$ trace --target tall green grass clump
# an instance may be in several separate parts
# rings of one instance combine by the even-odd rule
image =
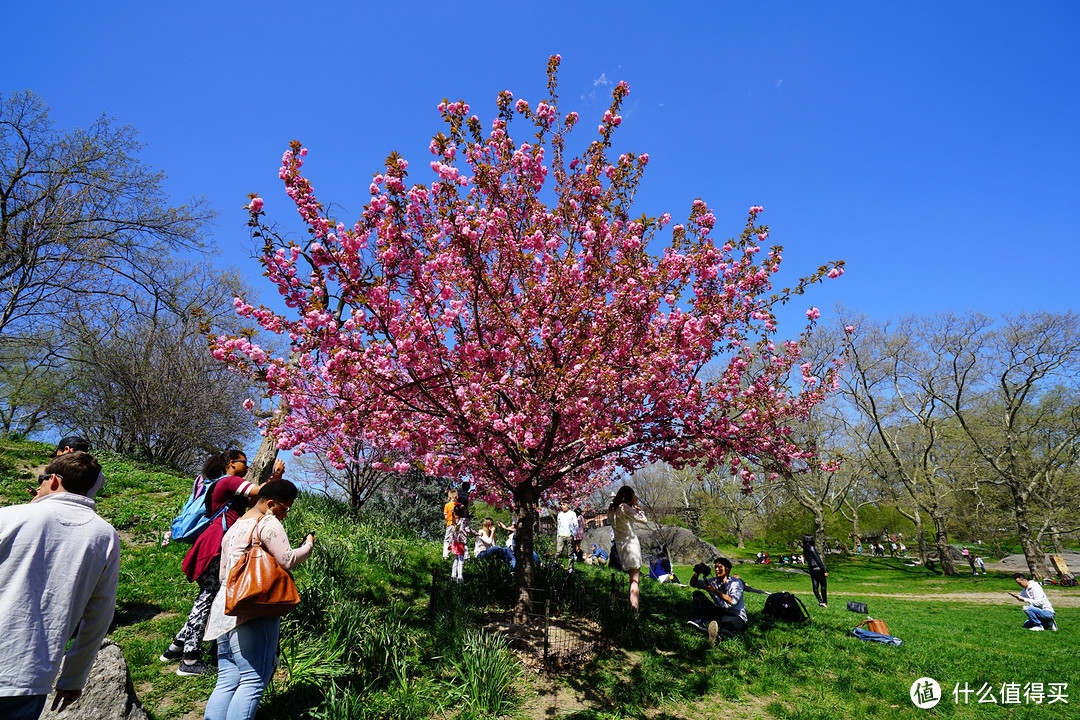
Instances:
[[[511,711],[517,705],[511,690],[521,676],[522,670],[515,656],[510,652],[505,638],[488,634],[481,631],[469,631],[464,636],[461,659],[456,665],[458,688],[466,709],[481,714],[502,715]]]

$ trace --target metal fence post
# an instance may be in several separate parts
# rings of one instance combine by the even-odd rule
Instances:
[[[550,605],[550,599],[545,599],[544,610],[544,635],[543,658],[546,665],[549,653],[549,627]]]

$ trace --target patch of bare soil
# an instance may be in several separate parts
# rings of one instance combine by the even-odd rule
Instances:
[[[581,618],[553,617],[548,620],[545,633],[545,624],[543,618],[529,616],[526,622],[514,622],[514,612],[491,613],[484,627],[488,632],[505,637],[511,650],[527,670],[533,673],[539,673],[546,670],[559,670],[579,665],[593,659],[600,650],[607,648],[609,644],[597,623]]]

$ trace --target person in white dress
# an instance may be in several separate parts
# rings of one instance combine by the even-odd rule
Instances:
[[[639,611],[639,586],[642,562],[640,544],[636,530],[636,523],[647,521],[643,512],[638,506],[638,499],[632,487],[624,486],[616,494],[608,511],[612,519],[615,546],[623,568],[628,573],[630,581],[629,590],[629,605],[635,616]]]

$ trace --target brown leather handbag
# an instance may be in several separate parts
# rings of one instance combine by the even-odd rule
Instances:
[[[253,528],[243,555],[230,569],[226,587],[225,614],[232,616],[259,617],[280,617],[294,609],[301,601],[293,578],[262,545],[257,534],[260,519]]]
[[[866,626],[870,631],[886,635],[890,634],[886,623],[882,620],[868,617],[867,619],[858,623],[857,627],[862,627]]]

